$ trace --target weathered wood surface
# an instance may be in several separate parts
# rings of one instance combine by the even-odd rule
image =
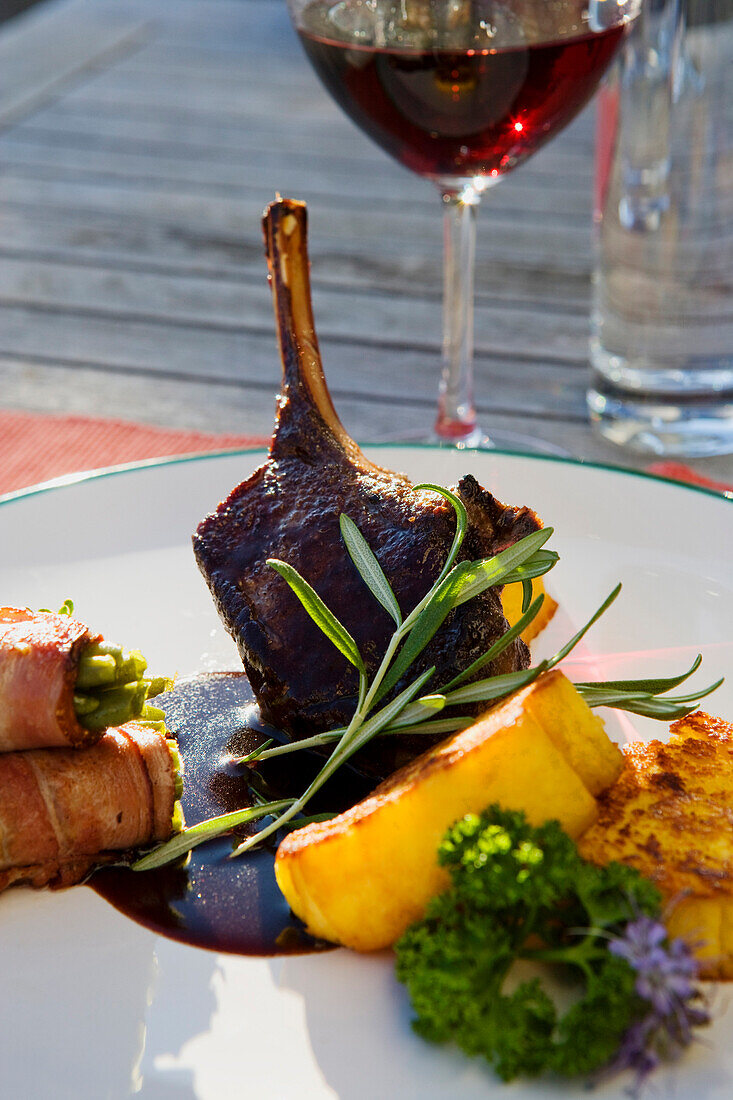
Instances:
[[[265,435],[270,431],[279,372],[259,224],[261,209],[277,191],[307,200],[310,209],[312,270],[316,316],[327,373],[337,406],[350,432],[363,439],[418,439],[432,423],[440,346],[441,232],[439,204],[432,188],[395,165],[341,114],[313,75],[290,26],[283,0],[52,0],[0,28],[0,406],[109,415],[178,426]],[[476,395],[484,427],[514,431],[577,455],[634,465],[639,462],[594,439],[585,416],[593,171],[593,108],[484,200],[479,223],[476,324]],[[702,468],[717,476],[733,476],[733,461],[723,458]]]

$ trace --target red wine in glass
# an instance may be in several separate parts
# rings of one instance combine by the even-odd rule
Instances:
[[[406,168],[438,184],[444,202],[445,238],[443,370],[435,429],[437,440],[466,446],[491,445],[477,428],[472,392],[472,312],[476,209],[483,191],[528,157],[569,122],[589,100],[619,46],[626,26],[638,12],[640,0],[288,0],[292,17],[308,57],[332,97],[363,130]]]
[[[624,30],[623,23],[598,33],[588,33],[551,42],[480,51],[412,50],[351,45],[301,29],[299,34],[311,63],[334,99],[355,122],[391,155],[417,174],[434,179],[468,178],[480,175],[499,176],[523,161],[576,115],[589,99],[616,50]]]

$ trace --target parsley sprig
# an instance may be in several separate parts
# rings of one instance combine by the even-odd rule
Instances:
[[[481,815],[469,814],[449,828],[438,850],[438,860],[450,873],[451,887],[430,901],[425,914],[395,944],[397,977],[407,988],[415,1014],[414,1029],[432,1043],[455,1042],[466,1054],[486,1059],[504,1080],[550,1072],[567,1078],[632,1068],[637,1088],[656,1065],[683,1052],[709,1017],[697,980],[699,966],[686,942],[669,938],[661,919],[660,897],[655,887],[633,868],[615,862],[600,868],[584,860],[556,820],[532,828],[523,813],[492,806]],[[554,997],[558,979],[575,997],[564,1012]],[[532,962],[532,977],[515,964]]]
[[[476,679],[477,675],[521,634],[541,610],[544,596],[531,600],[532,580],[549,572],[559,559],[557,552],[544,548],[554,529],[537,530],[496,555],[484,559],[457,561],[468,526],[466,509],[459,497],[444,487],[425,483],[414,488],[436,492],[451,504],[456,514],[456,531],[445,564],[431,588],[405,618],[391,586],[369,544],[349,516],[341,514],[339,523],[346,549],[364,583],[396,625],[376,672],[369,678],[366,665],[353,636],[294,567],[278,558],[267,562],[285,580],[311,618],[359,674],[357,706],[348,725],[285,745],[264,744],[238,762],[254,766],[287,753],[335,744],[326,762],[301,796],[250,807],[197,824],[133,864],[135,870],[152,869],[178,858],[190,848],[240,825],[269,816],[273,820],[233,848],[232,856],[244,854],[292,821],[339,768],[376,736],[424,733],[428,735],[446,734],[468,727],[476,718],[459,712],[461,707],[494,702],[524,687],[563,661],[621,592],[618,584],[582,628],[556,654],[528,669]],[[522,583],[524,594],[522,616],[476,660],[445,683],[422,694],[435,674],[435,666],[428,668],[390,698],[391,693],[406,678],[412,666],[453,610],[494,586]],[[695,702],[715,689],[722,681],[685,696],[670,697],[663,694],[686,680],[700,666],[699,656],[688,671],[668,680],[635,680],[575,685],[591,706],[605,705],[667,720],[688,714]]]

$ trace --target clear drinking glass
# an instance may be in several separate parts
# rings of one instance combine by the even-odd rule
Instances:
[[[591,348],[592,383],[587,396],[591,417],[603,437],[640,452],[696,457],[733,451],[733,0],[648,0],[624,47],[613,77],[603,92],[599,111],[596,226],[597,239]]]
[[[349,116],[396,160],[437,185],[443,203],[445,244],[443,365],[435,430],[438,441],[464,446],[491,445],[478,428],[473,401],[473,291],[476,213],[483,192],[518,165],[573,119],[591,96],[619,46],[626,24],[638,13],[640,0],[288,0],[291,16],[309,58],[326,88]]]

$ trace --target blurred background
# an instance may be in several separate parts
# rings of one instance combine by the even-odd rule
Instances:
[[[350,122],[317,82],[291,26],[284,0],[44,0],[29,7],[19,0],[0,4],[5,21],[0,25],[0,410],[81,415],[247,438],[269,436],[280,374],[260,231],[260,212],[276,192],[308,201],[315,319],[333,400],[348,430],[362,441],[422,438],[434,415],[441,336],[441,225],[434,188],[394,163]],[[476,285],[476,402],[482,426],[517,431],[575,456],[638,466],[643,462],[592,436],[586,406],[592,241],[595,106],[592,102],[571,126],[484,198],[479,216]],[[728,476],[731,460],[718,458],[704,465],[707,476]]]

